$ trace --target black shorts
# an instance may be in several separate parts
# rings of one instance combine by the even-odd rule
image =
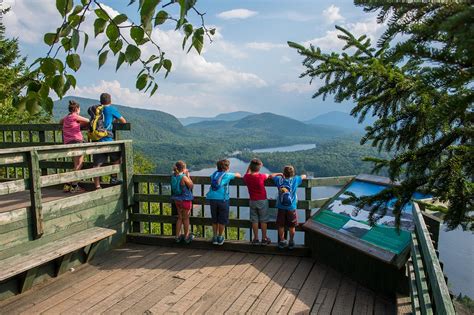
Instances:
[[[212,222],[214,224],[228,225],[229,223],[229,200],[224,201],[222,200],[210,200],[209,203],[210,203]]]
[[[113,152],[109,153],[93,154],[93,163],[95,167],[100,166],[104,164],[105,162],[106,164],[109,156],[110,158],[110,162],[113,163],[120,161],[121,157],[121,152]]]

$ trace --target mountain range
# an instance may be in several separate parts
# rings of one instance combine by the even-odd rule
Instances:
[[[184,159],[192,169],[207,167],[230,152],[241,150],[282,146],[304,143],[318,144],[332,140],[344,139],[358,146],[359,135],[354,136],[354,131],[329,124],[325,120],[323,124],[310,124],[272,113],[265,113],[257,114],[246,112],[236,112],[216,116],[209,120],[185,125],[173,115],[157,110],[150,110],[113,104],[132,125],[131,131],[122,133],[121,138],[129,138],[134,140],[134,147],[150,158],[155,163],[157,172],[168,172],[173,162],[179,159]],[[74,99],[81,105],[81,114],[87,117],[87,108],[98,103],[97,100],[77,97],[66,97],[55,102],[53,114],[56,120],[67,114],[67,107],[69,100]]]
[[[199,117],[193,116],[182,118],[178,118],[178,119],[184,126],[188,125],[205,121],[214,121],[218,120],[227,121],[233,121],[241,119],[251,115],[255,115],[255,113],[244,111],[236,111],[234,112],[224,113],[217,115],[213,117]]]

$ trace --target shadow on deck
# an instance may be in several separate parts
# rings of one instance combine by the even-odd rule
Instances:
[[[127,243],[124,247],[110,251],[65,276],[46,281],[26,293],[0,302],[0,314],[52,314],[107,313],[111,314],[176,313],[200,314],[205,313],[271,313],[364,314],[396,314],[394,301],[376,294],[328,267],[311,258],[289,257],[246,253],[178,248],[158,247]]]

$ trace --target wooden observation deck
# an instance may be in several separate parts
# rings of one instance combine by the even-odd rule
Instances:
[[[209,241],[211,222],[204,194],[210,183],[207,177],[193,177],[196,198],[191,219],[192,229],[197,238],[191,245],[173,244],[176,218],[169,196],[169,175],[134,175],[132,144],[130,140],[69,145],[58,144],[61,130],[55,125],[2,125],[0,131],[0,172],[0,314],[90,314],[237,313],[391,314],[399,313],[444,314],[454,313],[429,231],[418,208],[410,260],[400,269],[367,257],[342,244],[323,239],[298,227],[298,247],[293,251],[280,251],[274,246],[250,246],[248,240],[252,238],[248,213],[248,202],[243,181],[231,181],[231,219],[226,231],[226,244],[221,247],[212,246]],[[347,184],[353,176],[307,179],[302,186],[298,208],[301,223],[309,219],[314,211],[329,199],[315,199],[312,192],[314,187]],[[62,193],[62,184],[72,181],[82,181],[86,188],[92,177],[98,175],[104,178],[118,172],[124,183],[78,194]],[[91,154],[120,152],[124,162],[120,165],[107,165],[91,170]],[[72,156],[86,155],[84,170],[73,171]],[[335,261],[349,261],[362,269],[348,272]],[[269,230],[275,230],[275,224],[269,224]]]

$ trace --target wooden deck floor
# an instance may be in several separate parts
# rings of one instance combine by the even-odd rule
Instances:
[[[23,295],[13,297],[0,303],[0,314],[160,314],[167,313],[192,314],[253,313],[257,314],[294,313],[335,314],[392,314],[396,312],[393,302],[379,296],[329,268],[309,258],[289,257],[232,252],[160,247],[132,244],[95,258],[91,263],[65,275],[38,285]]]
[[[31,205],[30,198],[30,194],[29,189],[25,191],[19,192],[3,195],[0,196],[0,213],[28,207]],[[43,202],[48,202],[72,196],[72,193],[63,193],[62,189],[54,188],[42,188],[42,198]],[[82,193],[75,193],[76,195]]]

